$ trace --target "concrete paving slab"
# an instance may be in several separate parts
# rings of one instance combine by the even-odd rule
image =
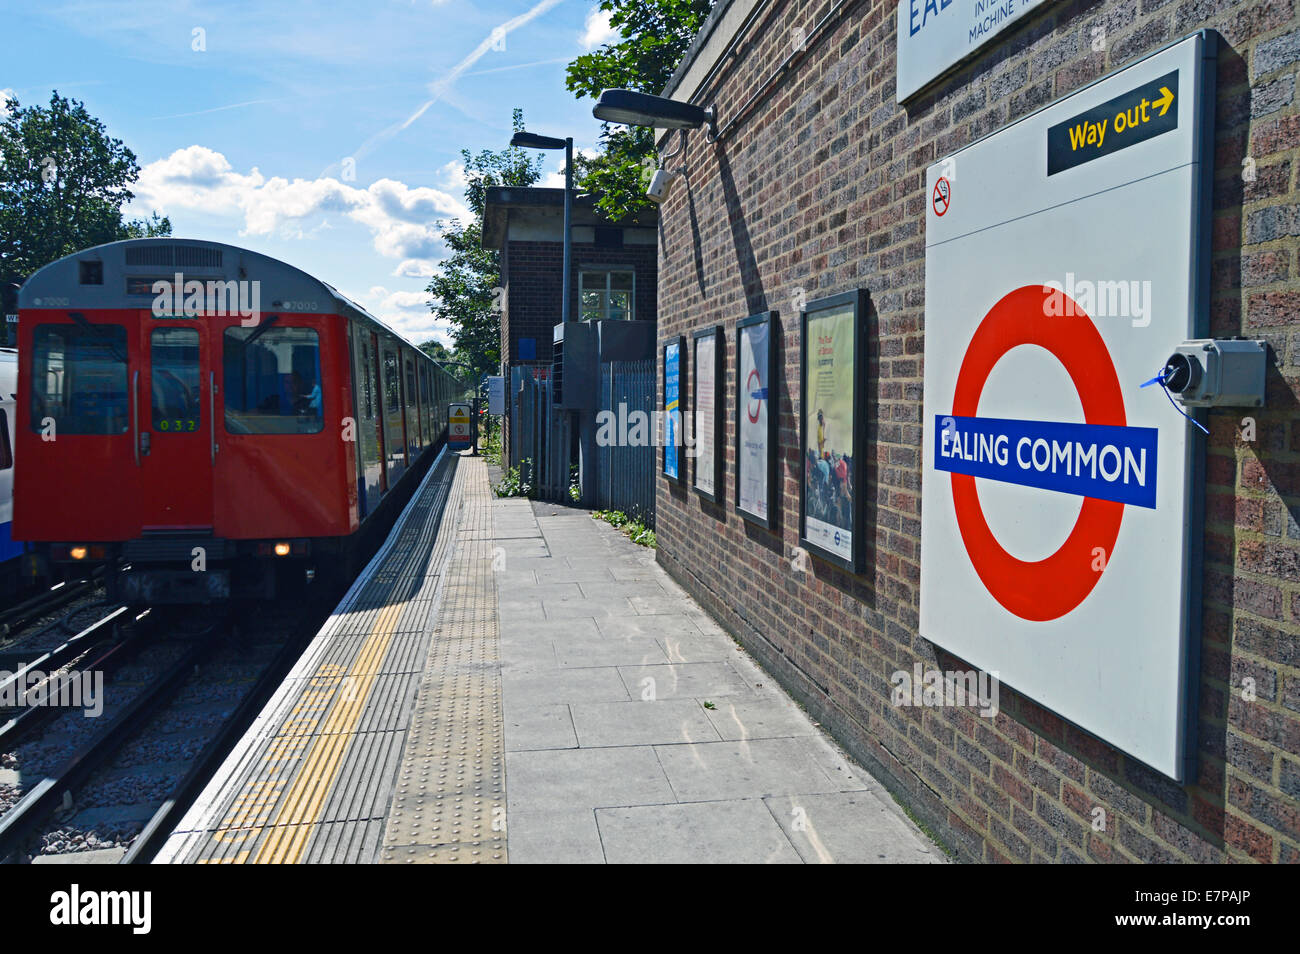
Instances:
[[[800,856],[760,799],[596,810],[595,814],[608,863],[635,864],[799,864]]]
[[[611,579],[597,582],[585,582],[579,585],[587,598],[600,598],[650,596],[661,595],[663,591],[657,581],[651,580],[625,581],[615,581]]]
[[[614,578],[607,567],[601,566],[582,569],[575,569],[564,563],[557,567],[550,567],[535,571],[537,581],[543,583],[553,583],[570,582],[579,584],[605,582],[614,582]]]
[[[600,635],[577,637],[558,637],[553,639],[554,655],[560,668],[574,668],[637,665],[667,664],[669,660],[656,640],[648,637],[608,637]]]
[[[510,863],[535,864],[600,864],[606,861],[594,812],[588,808],[578,810],[542,812],[517,812],[506,815]]]
[[[764,800],[772,815],[806,863],[870,864],[944,864],[948,859],[901,812],[893,803],[886,804],[872,792],[770,797]]]
[[[730,741],[815,735],[818,731],[806,714],[791,700],[779,698],[743,698],[732,697],[715,700],[715,709],[706,713],[722,739]]]
[[[516,707],[577,702],[629,701],[630,697],[616,667],[603,668],[512,670],[504,671],[502,675],[504,702],[508,712]]]
[[[578,600],[586,598],[577,582],[565,582],[563,583],[541,583],[529,584],[523,583],[508,587],[498,589],[498,606],[512,606],[537,600],[548,601],[559,601]]]
[[[738,656],[741,650],[730,640],[723,641],[713,637],[688,633],[684,635],[675,634],[656,637],[670,663],[687,663],[728,662]]]
[[[672,614],[683,614],[689,616],[697,616],[702,615],[702,611],[688,600],[663,594],[637,595],[629,597],[636,612],[641,615]]]
[[[650,616],[631,615],[619,617],[609,617],[601,618],[595,622],[601,632],[609,636],[638,636],[661,637],[665,636],[686,637],[703,636],[694,619],[683,614],[662,614]]]
[[[621,597],[593,599],[588,598],[569,600],[543,600],[543,605],[547,619],[585,617],[596,618],[621,615],[629,612],[628,599]]]
[[[620,666],[619,671],[630,694],[635,698],[641,695],[646,685],[645,679],[652,679],[655,697],[660,700],[675,698],[699,698],[716,703],[716,698],[736,695],[747,696],[752,694],[752,689],[729,664],[724,662],[650,666]]]
[[[600,703],[573,703],[570,708],[579,744],[585,748],[613,746],[631,746],[719,741],[720,737],[710,723],[702,706],[696,700],[680,700],[649,702],[639,701]]]
[[[506,753],[508,817],[516,812],[551,811],[580,808],[617,807],[644,804],[660,804],[674,801],[674,795],[653,748],[648,746],[556,750]]]
[[[549,749],[577,748],[578,742],[569,706],[565,704],[513,706],[508,712],[505,721],[505,747],[507,752]]]
[[[655,746],[655,751],[679,801],[702,801],[778,795],[823,793],[838,791],[840,786],[825,774],[800,739],[770,739],[738,742],[720,742],[685,745]]]

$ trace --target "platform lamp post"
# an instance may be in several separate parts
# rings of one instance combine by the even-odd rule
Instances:
[[[515,133],[510,142],[511,147],[530,149],[552,150],[565,149],[565,174],[563,231],[562,323],[570,321],[571,297],[571,240],[573,141],[572,136],[563,139],[535,134],[525,131],[520,131]]]
[[[517,148],[551,150],[565,149],[565,179],[563,213],[562,323],[567,324],[571,319],[571,275],[573,164],[573,137],[560,138],[543,136],[525,131],[517,131],[511,139],[510,145]],[[564,415],[564,438],[561,446],[567,446],[569,421],[569,414]]]

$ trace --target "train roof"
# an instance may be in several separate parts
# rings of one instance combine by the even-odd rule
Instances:
[[[287,263],[245,248],[204,240],[161,237],[123,240],[88,248],[57,260],[36,271],[19,289],[19,309],[49,307],[41,303],[48,298],[60,299],[59,308],[92,309],[143,307],[155,297],[151,290],[146,294],[128,294],[127,279],[171,280],[178,271],[188,280],[211,281],[259,280],[262,290],[269,285],[272,298],[264,303],[264,312],[306,310],[289,308],[283,303],[328,301],[332,307],[313,309],[319,312],[334,311],[370,322],[418,351],[419,346],[328,284]],[[82,262],[94,262],[102,265],[99,284],[82,284]]]

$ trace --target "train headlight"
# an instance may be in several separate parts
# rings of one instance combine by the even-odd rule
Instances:
[[[281,557],[290,555],[291,550],[290,543],[284,542],[275,543],[274,550],[275,555]]]
[[[74,560],[83,560],[86,558],[88,551],[85,546],[73,546],[69,552],[69,556]]]

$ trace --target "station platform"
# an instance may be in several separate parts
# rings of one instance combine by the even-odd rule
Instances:
[[[166,843],[156,863],[317,863],[894,862],[943,863],[946,857],[901,811],[879,784],[850,761],[657,564],[650,552],[584,511],[492,495],[483,459],[444,452],[425,478],[388,539]]]

